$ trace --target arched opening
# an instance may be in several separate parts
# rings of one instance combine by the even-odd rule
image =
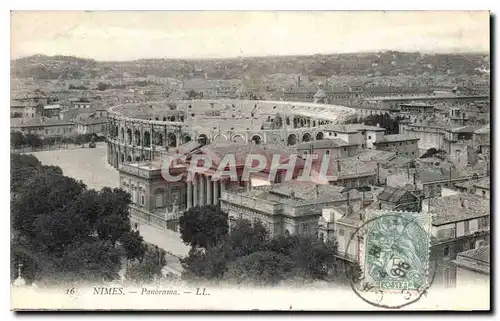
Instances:
[[[121,140],[124,141],[125,141],[125,133],[124,128],[121,128]]]
[[[132,160],[132,158],[129,154],[127,157],[127,162],[131,162]]]
[[[151,145],[151,137],[149,132],[147,130],[144,134],[144,144],[147,148],[148,147]]]
[[[177,145],[177,138],[175,134],[173,133],[169,133],[168,136],[168,146],[171,147],[176,147]]]
[[[163,117],[163,121],[167,121],[167,117]]]
[[[201,134],[198,138],[198,142],[203,145],[209,144],[208,143],[208,138],[205,134]]]
[[[127,140],[129,145],[132,144],[132,131],[131,129],[127,129]]]
[[[257,135],[255,135],[251,138],[251,142],[252,140],[256,145],[260,145],[261,141],[261,137]]]
[[[155,144],[161,146],[163,146],[163,134],[159,133],[156,133],[156,140]]]
[[[293,120],[293,128],[297,128],[298,126],[298,120],[299,119],[295,118]]]
[[[290,134],[292,135],[289,135],[287,140],[288,144],[288,146],[293,145],[295,145],[297,141],[296,135],[294,134]]]
[[[286,119],[286,125],[289,126],[290,124],[290,119],[288,116]]]
[[[183,140],[182,140],[184,144],[189,142],[191,141],[191,137],[189,135],[185,135],[183,138]]]
[[[136,162],[139,162],[141,159],[138,155],[135,159]]]
[[[184,116],[181,116],[180,118],[181,122],[184,122]]]
[[[121,154],[121,162],[123,163],[125,161],[125,157],[124,154]]]
[[[283,121],[281,116],[276,116],[274,124],[275,124],[275,128],[282,128],[283,125]]]
[[[141,145],[141,141],[140,132],[139,130],[135,130],[134,132],[135,144],[137,145]]]
[[[321,132],[320,132],[316,134],[316,140],[323,140],[324,138],[324,134]]]
[[[177,121],[175,120],[175,116],[171,116],[169,120],[172,122],[173,122]]]
[[[233,136],[233,137],[232,141],[238,143],[243,143],[245,142],[244,138],[240,135],[237,135]]]
[[[311,135],[309,133],[305,133],[302,138],[302,141],[305,142],[309,142],[311,139]]]

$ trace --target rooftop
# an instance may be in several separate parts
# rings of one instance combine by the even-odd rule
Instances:
[[[433,216],[432,224],[437,226],[481,217],[490,215],[490,205],[489,201],[472,194],[458,194],[444,197],[432,198],[430,205],[430,211]]]
[[[294,206],[309,205],[347,200],[347,193],[349,193],[349,199],[352,200],[361,199],[361,194],[356,190],[351,190],[348,192],[343,193],[343,187],[339,186],[317,184],[313,182],[298,182],[293,181],[263,187],[259,187],[239,192],[239,195],[261,199],[270,202],[278,204],[282,203]]]
[[[24,121],[21,123],[16,125],[16,127],[22,127],[20,128],[31,127],[35,127],[52,126],[56,126],[73,125],[72,123],[67,120],[64,120],[52,118],[40,119],[39,117],[38,119],[34,119],[26,121]]]
[[[392,160],[396,157],[396,153],[395,152],[379,150],[369,149],[365,149],[355,155],[354,157],[362,161],[374,161],[380,163],[382,163],[387,162]]]
[[[389,186],[386,186],[380,194],[378,194],[378,200],[379,200],[392,203],[398,203],[401,199],[406,193],[410,192],[402,188],[398,188]]]
[[[465,251],[458,253],[458,256],[465,257],[473,260],[478,261],[489,264],[490,262],[490,246],[481,246],[477,248]]]
[[[456,133],[473,133],[482,127],[478,126],[461,126],[463,127],[453,128],[449,131]]]
[[[301,143],[297,145],[297,149],[303,150],[305,149],[309,150],[312,146],[313,149],[332,148],[340,147],[345,146],[356,145],[358,144],[350,144],[341,139],[325,139],[323,140],[319,140]]]

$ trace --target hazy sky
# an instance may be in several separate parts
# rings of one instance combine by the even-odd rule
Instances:
[[[52,12],[13,12],[11,20],[11,56],[15,58],[36,54],[57,55],[71,55],[102,60],[129,60],[143,58],[201,58],[354,52],[385,50],[451,52],[489,51],[489,12],[446,11],[438,12],[344,12],[312,11],[208,12],[154,11],[148,12]]]

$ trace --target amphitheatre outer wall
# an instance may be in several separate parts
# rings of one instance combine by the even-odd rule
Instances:
[[[302,102],[239,100],[185,100],[175,101],[131,102],[111,107],[108,111],[107,162],[116,168],[123,162],[150,160],[157,158],[169,148],[176,147],[193,140],[197,140],[204,144],[214,141],[229,141],[245,143],[265,144],[272,143],[285,146],[292,146],[302,142],[325,139],[324,131],[330,124],[339,124],[358,116],[359,112],[355,109],[343,106]]]

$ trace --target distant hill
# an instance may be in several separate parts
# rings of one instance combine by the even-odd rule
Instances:
[[[386,75],[397,75],[401,73],[408,75],[420,75],[425,72],[443,74],[449,73],[458,74],[479,74],[485,69],[489,69],[489,55],[483,54],[424,54],[387,51],[379,53],[364,53],[298,56],[263,57],[201,60],[159,59],[144,59],[132,61],[113,62],[79,58],[71,56],[53,56],[37,55],[18,59],[11,61],[11,73],[13,77],[24,78],[32,77],[38,79],[86,79],[101,76],[112,78],[120,78],[125,75],[133,77],[146,77],[151,75],[161,77],[200,76],[218,79],[240,78],[245,75],[266,74],[302,74],[314,76],[329,76],[333,75],[362,76],[369,74]]]

